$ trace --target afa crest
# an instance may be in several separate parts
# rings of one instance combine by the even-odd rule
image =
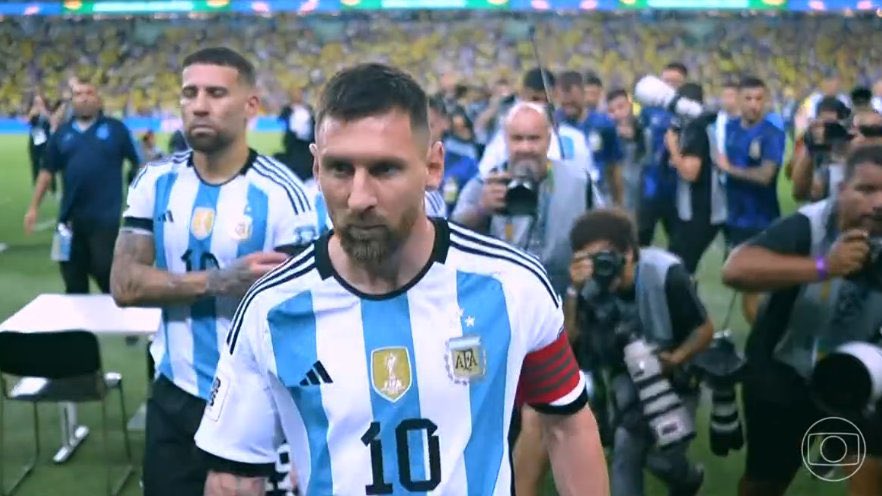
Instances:
[[[194,237],[200,240],[207,238],[212,232],[215,220],[215,213],[214,209],[203,207],[196,207],[193,212],[190,225],[190,230]]]
[[[759,160],[761,156],[761,144],[759,139],[755,139],[750,142],[748,153],[751,159],[755,160]]]
[[[482,345],[480,336],[474,335],[468,335],[447,340],[446,365],[449,376],[457,384],[467,384],[471,381],[482,378],[486,372],[486,351]]]
[[[234,240],[242,241],[250,238],[252,233],[252,228],[253,222],[251,217],[247,215],[243,215],[233,226],[231,234]]]
[[[403,347],[388,347],[376,349],[371,352],[371,383],[375,392],[389,401],[396,402],[412,387],[412,372],[408,350]]]

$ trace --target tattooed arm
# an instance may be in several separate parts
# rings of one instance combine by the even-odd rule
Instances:
[[[155,255],[153,235],[123,228],[117,240],[111,273],[111,293],[119,306],[161,306],[171,304],[189,304],[204,296],[228,295],[241,296],[261,276],[271,270],[287,258],[285,254],[273,252],[256,252],[238,259],[225,268],[181,273],[173,273],[154,267]]]
[[[248,477],[214,471],[210,471],[206,482],[204,496],[264,496],[266,491],[266,479],[262,477]]]

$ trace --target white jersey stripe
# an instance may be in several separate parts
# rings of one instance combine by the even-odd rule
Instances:
[[[254,164],[255,170],[274,182],[284,187],[289,195],[297,198],[296,204],[292,197],[292,203],[297,206],[296,213],[302,213],[308,210],[309,201],[305,192],[302,184],[291,171],[279,163],[265,157],[259,157]]]
[[[480,234],[462,227],[451,222],[451,234],[456,236],[461,240],[467,240],[477,244],[484,245],[488,247],[503,250],[519,259],[543,273],[545,272],[544,267],[539,259],[526,251],[520,250],[509,244],[494,238]]]

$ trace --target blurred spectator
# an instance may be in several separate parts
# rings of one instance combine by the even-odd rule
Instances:
[[[623,156],[622,163],[622,172],[624,192],[623,199],[625,208],[632,213],[636,213],[640,192],[640,183],[643,163],[646,151],[646,144],[643,138],[644,132],[633,112],[633,104],[627,91],[623,89],[616,89],[609,92],[607,96],[607,109],[616,126],[616,131],[622,147]]]
[[[32,184],[36,184],[44,152],[51,130],[50,120],[51,116],[47,104],[43,95],[38,93],[34,95],[28,114],[28,121],[30,128],[28,148],[31,165],[32,179]],[[56,193],[56,183],[53,177],[50,187],[52,194]]]
[[[306,179],[312,176],[313,158],[308,145],[313,141],[314,127],[314,118],[312,108],[304,102],[302,89],[298,88],[291,89],[289,103],[281,111],[278,118],[283,124],[285,129],[283,138],[284,158],[283,162],[302,179]]]

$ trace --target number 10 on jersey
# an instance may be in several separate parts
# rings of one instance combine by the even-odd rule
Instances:
[[[440,457],[440,445],[438,436],[434,434],[438,427],[428,419],[420,418],[403,419],[395,429],[396,453],[399,479],[399,483],[407,490],[413,492],[423,492],[433,490],[439,485],[441,476]],[[391,460],[384,460],[380,435],[382,427],[379,422],[372,422],[361,438],[364,445],[370,448],[372,471],[372,484],[365,486],[366,494],[371,495],[393,494],[393,485],[385,480],[384,471],[384,463],[395,463]],[[428,457],[429,467],[427,480],[414,481],[411,471],[411,450],[408,437],[410,432],[424,432],[428,446]],[[422,452],[416,455],[422,457]]]

